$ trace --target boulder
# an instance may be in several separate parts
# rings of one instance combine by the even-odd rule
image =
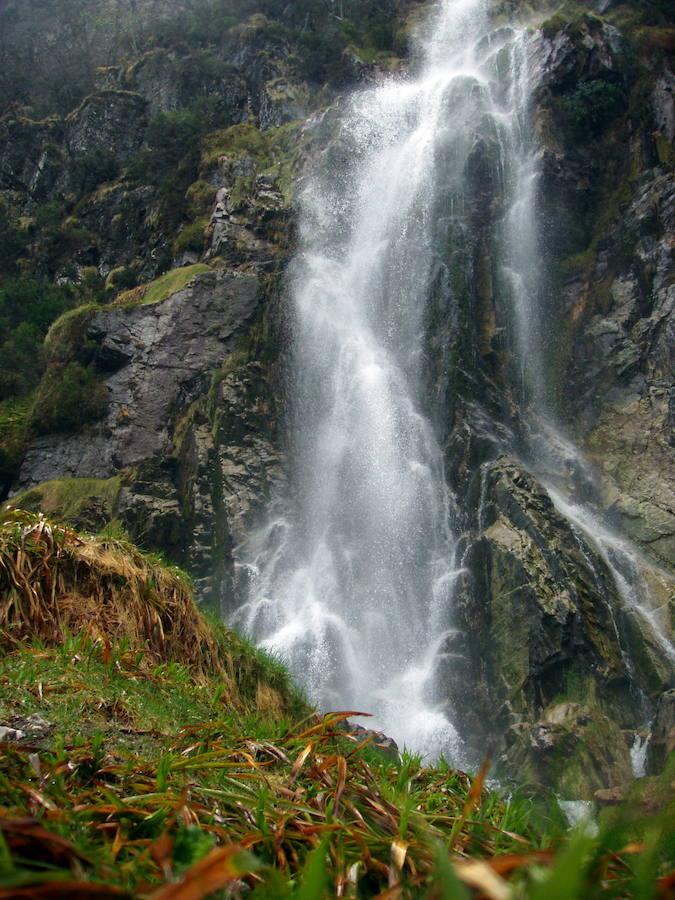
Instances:
[[[66,121],[65,140],[68,151],[73,156],[103,152],[112,153],[117,159],[122,160],[140,148],[143,140],[146,122],[146,102],[140,95],[132,92],[117,90],[109,90],[94,94],[85,99],[79,107],[69,115]]]

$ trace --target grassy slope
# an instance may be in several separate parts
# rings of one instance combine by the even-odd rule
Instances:
[[[121,294],[116,298],[115,303],[121,305],[148,305],[160,302],[186,287],[194,277],[212,271],[207,264],[195,264],[188,266],[171,270],[149,284],[134,288]]]
[[[523,789],[508,799],[485,789],[481,775],[473,778],[445,766],[425,769],[416,758],[393,761],[340,729],[340,716],[311,716],[280,666],[219,626],[206,623],[195,609],[179,573],[117,541],[82,537],[32,516],[14,514],[0,528],[0,605],[6,654],[0,665],[0,724],[25,731],[24,741],[0,743],[0,897],[146,896],[168,898],[246,895],[271,898],[340,896],[433,897],[667,897],[667,870],[674,849],[667,835],[667,808],[647,823],[615,810],[601,837],[563,836],[555,805]],[[76,622],[72,599],[94,590],[98,602],[97,629],[71,637],[64,621]],[[121,617],[119,599],[138,608]]]

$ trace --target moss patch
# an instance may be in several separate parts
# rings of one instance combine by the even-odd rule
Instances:
[[[208,224],[208,218],[201,218],[191,224],[184,226],[172,244],[172,251],[175,257],[186,252],[193,252],[201,254],[204,250],[205,238],[205,231]],[[144,302],[153,302],[145,300]]]
[[[73,349],[84,342],[86,330],[93,317],[100,308],[95,304],[86,304],[62,314],[52,325],[45,338],[45,348],[51,360],[71,360],[73,356]]]
[[[11,506],[34,512],[40,511],[59,521],[68,521],[78,527],[97,530],[104,524],[114,519],[121,486],[121,476],[109,479],[69,478],[50,481],[39,485],[12,498]]]
[[[29,427],[37,434],[49,434],[53,432],[77,432],[85,425],[98,421],[104,417],[107,408],[108,392],[104,383],[100,381],[91,369],[76,362],[69,362],[62,366],[51,367],[44,376],[35,396],[35,400],[31,408],[28,421]]]
[[[115,303],[119,305],[148,305],[161,302],[186,287],[191,280],[198,275],[213,271],[207,264],[196,264],[190,266],[173,269],[154,281],[123,293],[116,298]]]
[[[32,395],[19,399],[10,399],[0,403],[0,491],[7,490],[18,472],[27,444],[27,424],[29,411],[33,403]]]

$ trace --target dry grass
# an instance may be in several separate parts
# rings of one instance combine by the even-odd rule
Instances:
[[[39,641],[48,646],[60,646],[69,635],[85,634],[104,645],[124,643],[132,650],[144,651],[151,663],[174,661],[189,667],[197,677],[216,674],[226,676],[216,637],[198,612],[186,579],[178,570],[162,564],[123,541],[81,535],[64,526],[52,524],[42,516],[10,509],[0,525],[0,646],[15,647],[26,641]]]

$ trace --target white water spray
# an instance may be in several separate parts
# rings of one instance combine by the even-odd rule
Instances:
[[[253,579],[249,598],[236,617],[264,646],[285,658],[321,708],[359,708],[376,714],[375,724],[408,748],[461,761],[462,747],[447,703],[441,703],[435,673],[453,635],[452,594],[458,574],[453,533],[453,499],[447,488],[441,449],[423,401],[425,307],[432,275],[435,204],[443,184],[443,202],[461,215],[466,191],[466,165],[478,122],[490,117],[494,134],[510,119],[509,98],[499,106],[489,85],[499,79],[495,59],[512,32],[494,46],[490,40],[485,0],[445,0],[432,18],[423,40],[425,48],[415,79],[394,79],[355,95],[341,121],[338,149],[310,180],[301,197],[301,250],[292,270],[295,305],[293,447],[290,477],[294,492],[291,512],[253,537],[244,555]]]
[[[439,663],[462,643],[453,626],[453,594],[461,563],[456,557],[454,500],[447,486],[441,448],[424,400],[426,306],[432,282],[438,211],[468,230],[473,189],[466,171],[478,139],[497,151],[492,162],[506,210],[497,239],[502,288],[512,299],[514,357],[519,361],[523,408],[529,404],[534,420],[546,419],[542,335],[540,252],[536,219],[537,157],[530,121],[530,98],[536,75],[532,63],[533,37],[524,29],[490,29],[486,0],[444,0],[420,34],[420,59],[413,78],[393,78],[353,96],[341,117],[338,134],[301,193],[300,248],[291,270],[294,319],[291,376],[289,497],[277,498],[269,522],[238,549],[240,564],[249,574],[250,591],[234,618],[266,648],[282,656],[321,709],[361,709],[375,714],[374,723],[402,745],[432,757],[444,754],[458,765],[466,762],[463,744],[453,723],[454,712],[437,681]],[[537,432],[541,453],[530,447],[545,476],[553,444],[564,440],[551,424]],[[588,516],[572,510],[561,493],[557,505],[579,532],[586,533]],[[605,540],[602,556],[618,578]]]

